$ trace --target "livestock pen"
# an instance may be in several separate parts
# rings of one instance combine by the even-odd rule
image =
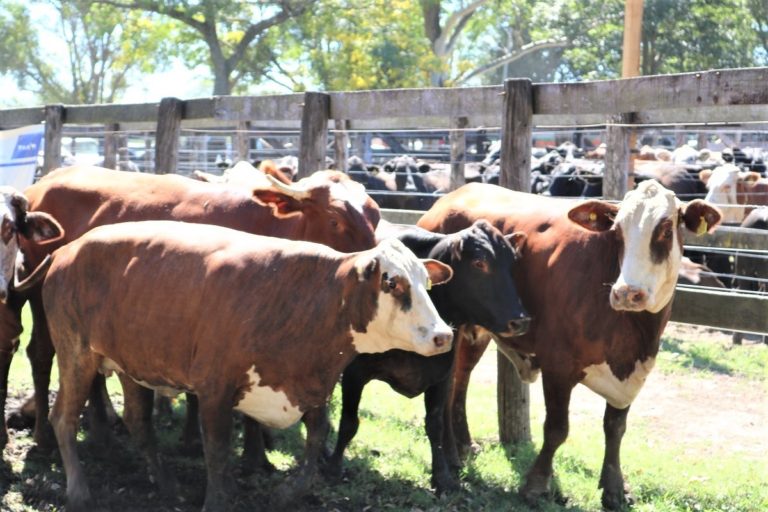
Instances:
[[[448,135],[446,149],[451,170],[451,189],[464,184],[464,168],[472,153],[467,148],[468,138],[497,133],[503,157],[500,162],[499,184],[518,190],[528,190],[534,131],[601,129],[607,146],[603,190],[605,199],[620,199],[631,186],[632,152],[637,130],[650,127],[694,128],[762,126],[768,122],[768,68],[751,68],[603,81],[554,84],[533,84],[529,79],[512,79],[499,86],[452,89],[420,89],[290,94],[255,97],[218,97],[184,100],[168,97],[157,103],[94,105],[54,105],[0,111],[0,129],[45,123],[45,140],[41,169],[43,174],[62,163],[62,140],[66,135],[98,137],[102,142],[104,166],[116,167],[120,147],[130,147],[129,140],[144,141],[139,163],[146,171],[189,173],[196,157],[212,162],[212,154],[271,157],[269,152],[258,154],[261,146],[292,148],[297,159],[299,178],[324,167],[329,151],[341,166],[355,146],[350,143],[350,134],[366,134],[357,149],[369,151],[372,133],[389,133],[406,130],[438,130]],[[768,333],[768,299],[762,295],[679,286],[675,299],[673,321],[758,333]],[[530,439],[526,391],[505,359],[499,358],[499,390],[500,436],[504,442]],[[768,251],[768,238],[764,232],[720,228],[713,234],[696,240],[695,245],[725,250]],[[232,131],[219,152],[208,144],[196,144],[194,134],[209,136],[223,129]],[[398,222],[413,223],[419,214],[385,210],[384,218]],[[270,139],[290,140],[290,144],[270,144]],[[431,199],[415,204],[428,208]]]

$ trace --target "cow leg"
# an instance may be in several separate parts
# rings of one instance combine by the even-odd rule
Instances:
[[[58,361],[60,378],[60,387],[51,414],[51,423],[58,443],[67,481],[67,497],[66,510],[71,511],[88,511],[93,510],[91,494],[77,453],[76,438],[79,417],[87,399],[91,388],[91,383],[97,372],[97,363],[93,356],[86,352],[76,353],[78,347],[74,347],[66,357],[60,357]]]
[[[229,470],[229,460],[231,444],[232,422],[233,415],[230,404],[223,397],[234,396],[233,391],[216,396],[206,396],[198,397],[202,433],[203,449],[207,472],[207,483],[205,500],[203,508],[203,512],[215,512],[228,510],[228,490],[233,494],[236,486]],[[221,404],[230,405],[225,407]]]
[[[473,343],[469,337],[460,330],[458,336],[455,361],[454,365],[452,390],[447,405],[447,415],[451,418],[452,428],[446,430],[448,434],[455,436],[455,445],[460,459],[466,459],[471,452],[472,442],[468,426],[466,411],[467,392],[471,373],[479,361],[491,340],[490,336],[479,336]],[[460,461],[451,459],[451,465],[460,466]],[[448,457],[453,458],[449,450]]]
[[[320,407],[307,410],[302,418],[306,431],[306,440],[304,456],[300,467],[295,475],[288,481],[280,485],[275,492],[275,505],[279,508],[285,508],[294,500],[303,496],[309,489],[316,474],[318,461],[330,428],[326,407]]]
[[[626,430],[626,421],[629,408],[621,409],[614,408],[610,404],[606,404],[603,425],[605,437],[605,451],[599,487],[603,489],[602,504],[605,509],[612,510],[619,509],[626,504],[632,502],[624,483],[620,463],[620,449],[623,436]]]
[[[268,460],[266,453],[266,447],[263,428],[258,422],[247,416],[243,416],[244,438],[243,456],[241,462],[245,472],[250,472],[252,468],[259,469],[270,474],[276,470],[275,466]]]
[[[90,438],[97,447],[105,448],[109,446],[111,439],[107,409],[107,401],[111,404],[106,389],[106,381],[103,375],[97,374],[93,380],[87,409],[89,421],[90,434]]]
[[[449,390],[450,376],[443,381],[427,388],[424,394],[426,414],[425,420],[426,432],[430,442],[432,461],[432,483],[438,494],[459,490],[459,484],[451,473],[446,457],[444,446],[444,428],[445,408]]]
[[[188,454],[199,454],[200,435],[199,412],[198,397],[191,393],[186,393],[186,409],[185,424],[182,435],[182,439],[183,451]]]
[[[0,413],[3,413],[0,417],[0,451],[7,445],[8,436],[5,419],[5,409],[7,397],[9,372],[13,356],[19,345],[19,336],[22,331],[20,315],[23,301],[12,292],[6,304],[0,304]]]
[[[544,425],[544,440],[543,445],[533,465],[526,476],[526,481],[520,491],[521,496],[530,504],[534,505],[541,497],[549,495],[550,482],[553,474],[553,458],[558,447],[564,443],[568,435],[569,425],[568,413],[571,393],[575,383],[570,383],[565,377],[548,375],[544,374],[543,383],[546,413]]]
[[[55,447],[53,433],[48,418],[49,409],[48,397],[52,364],[55,351],[51,339],[40,296],[38,291],[30,301],[33,319],[33,327],[27,353],[31,363],[35,393],[35,406],[36,412],[34,433],[33,437],[39,449],[45,452],[52,451]],[[88,386],[90,390],[90,380]]]
[[[343,373],[341,382],[342,394],[342,409],[336,446],[326,466],[325,471],[328,475],[338,478],[342,475],[343,458],[346,448],[357,433],[360,423],[358,414],[362,393],[365,386],[371,379],[364,371],[355,371],[359,366],[352,363]]]
[[[121,382],[124,396],[124,411],[123,416],[125,424],[133,440],[147,461],[151,480],[156,482],[161,493],[168,497],[175,497],[175,481],[160,459],[157,448],[157,444],[152,423],[154,392],[138,384],[129,377],[121,373],[119,377]]]

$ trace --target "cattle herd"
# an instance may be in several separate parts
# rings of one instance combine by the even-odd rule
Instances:
[[[593,199],[564,200],[504,189],[490,182],[494,162],[487,161],[479,179],[441,196],[414,226],[397,226],[380,219],[379,207],[361,184],[339,171],[320,171],[294,182],[289,172],[271,164],[258,171],[245,162],[221,177],[199,174],[202,181],[175,175],[153,175],[83,166],[56,169],[23,192],[1,188],[0,360],[5,378],[21,332],[21,306],[30,303],[33,322],[29,348],[35,391],[34,441],[42,449],[59,449],[66,476],[66,510],[92,510],[100,496],[91,494],[77,450],[78,421],[87,401],[92,408],[91,435],[97,438],[107,430],[104,377],[116,372],[124,393],[123,421],[147,460],[149,473],[161,492],[174,495],[174,477],[159,456],[152,420],[153,395],[188,394],[189,425],[198,425],[208,475],[203,511],[227,510],[232,491],[228,468],[234,411],[246,418],[244,461],[269,469],[262,429],[287,427],[301,420],[306,426],[307,443],[300,469],[272,492],[275,508],[285,508],[306,490],[319,471],[330,477],[341,474],[345,449],[356,435],[361,391],[370,380],[382,380],[408,398],[424,394],[426,433],[431,446],[433,488],[439,493],[459,491],[458,471],[471,443],[465,411],[469,374],[492,339],[528,382],[542,377],[546,410],[543,444],[519,491],[531,505],[552,497],[553,456],[567,437],[569,400],[574,387],[581,383],[605,399],[605,455],[599,479],[605,509],[620,509],[628,499],[620,464],[620,450],[629,408],[654,365],[683,260],[682,233],[709,233],[727,216],[703,198],[679,198],[664,171],[649,171],[619,204]],[[763,179],[730,163],[699,170],[710,194],[721,194],[723,203],[739,187],[754,191]],[[425,191],[429,173],[404,156],[388,170],[355,169],[384,187]],[[341,382],[342,408],[336,448],[325,446],[330,427],[326,405],[337,382]],[[587,182],[585,171],[550,170],[534,175],[534,184],[552,191],[562,173]],[[561,147],[556,155],[543,156],[537,165],[576,166],[572,147]],[[49,414],[48,394],[54,353],[59,368],[59,390]],[[0,404],[5,408],[6,382],[0,384]],[[9,441],[3,421],[0,444]],[[737,192],[732,205],[744,208]]]

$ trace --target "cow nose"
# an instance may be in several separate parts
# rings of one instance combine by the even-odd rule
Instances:
[[[513,320],[508,323],[508,328],[507,332],[511,333],[513,335],[518,336],[523,334],[527,332],[531,321],[530,317],[522,317],[518,319]]]
[[[433,342],[436,347],[441,348],[448,346],[452,343],[453,339],[453,332],[448,333],[436,334],[433,339]]]
[[[643,309],[647,302],[648,298],[648,293],[642,288],[626,285],[612,289],[611,296],[611,301],[614,308],[619,309],[638,310]]]

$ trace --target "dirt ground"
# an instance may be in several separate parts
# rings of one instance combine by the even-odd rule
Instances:
[[[653,371],[632,406],[628,421],[630,430],[633,423],[643,423],[650,435],[658,439],[677,439],[683,448],[689,447],[702,455],[713,455],[719,452],[741,452],[745,457],[765,459],[768,449],[768,393],[765,386],[746,386],[741,378],[726,375],[709,373],[704,377],[695,373],[670,375],[657,371]],[[584,386],[577,386],[573,393],[570,408],[571,421],[601,421],[606,402]],[[731,334],[714,329],[670,322],[664,336],[688,340],[708,340],[727,344],[731,343]],[[480,364],[482,368],[471,377],[496,382],[496,357],[484,357]],[[532,407],[545,407],[541,386],[538,381],[530,387]],[[744,339],[744,344],[760,343],[755,339]],[[706,447],[707,453],[702,453],[702,447]]]
[[[738,452],[749,458],[764,458],[768,450],[768,393],[765,385],[749,386],[743,380],[727,375],[697,372],[668,375],[655,370],[651,375],[632,407],[629,419],[629,429],[641,424],[648,439],[673,440],[684,450],[691,449],[704,456]],[[171,457],[170,466],[183,488],[197,490],[183,502],[173,502],[157,497],[155,486],[147,480],[145,463],[135,452],[125,448],[129,443],[124,436],[106,453],[83,443],[80,449],[93,494],[99,496],[104,509],[121,512],[144,510],[179,512],[197,511],[201,507],[205,485],[205,471],[200,457]],[[12,431],[0,468],[0,511],[16,512],[62,510],[65,482],[62,466],[48,456],[35,451],[28,430]],[[271,510],[266,489],[272,489],[285,479],[284,474],[252,477],[236,473],[241,489],[237,502],[232,505],[232,511],[250,511]],[[599,424],[606,403],[583,386],[577,386],[573,395],[570,412],[572,425],[582,421]],[[715,330],[671,323],[666,334],[674,338],[730,343],[730,335]],[[496,355],[490,350],[481,361],[472,378],[473,382],[496,382]],[[315,504],[304,502],[295,510],[350,510],[343,502]],[[538,382],[531,387],[532,407],[544,411],[541,386]],[[15,409],[22,397],[17,395],[10,400],[8,410]],[[744,340],[744,344],[759,343],[753,340]]]

